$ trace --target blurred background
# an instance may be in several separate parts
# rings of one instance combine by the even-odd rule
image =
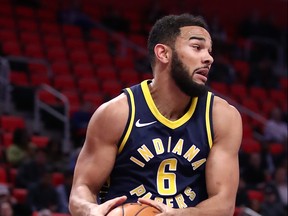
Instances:
[[[147,57],[146,42],[150,28],[159,17],[169,14],[177,14],[185,12],[203,16],[209,24],[212,38],[214,63],[210,72],[208,85],[215,94],[226,99],[240,110],[243,121],[243,140],[239,154],[240,170],[240,181],[237,196],[235,216],[245,215],[282,216],[287,215],[287,84],[287,0],[236,0],[232,1],[220,0],[182,0],[178,1],[166,0],[121,0],[0,0],[0,216],[41,216],[69,216],[67,207],[75,162],[84,140],[87,124],[92,114],[99,105],[117,95],[123,88],[152,77],[151,70]]]

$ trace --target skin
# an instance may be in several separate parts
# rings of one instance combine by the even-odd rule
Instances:
[[[95,202],[97,194],[112,170],[115,160],[117,152],[117,144],[124,130],[128,117],[128,104],[126,96],[122,94],[101,106],[93,115],[88,126],[86,140],[77,161],[74,177],[69,206],[72,216],[94,215],[101,216],[106,215],[109,211],[117,205],[122,203],[127,199],[124,196],[110,200],[100,205]],[[140,198],[139,202],[148,204],[158,208],[162,212],[157,216],[194,215],[225,216],[233,215],[236,195],[238,186],[239,176],[238,151],[241,143],[242,131],[242,124],[239,112],[225,101],[215,95],[212,114],[214,133],[214,142],[206,164],[206,180],[208,195],[208,199],[198,204],[197,206],[184,209],[173,209],[161,203],[152,200]],[[156,59],[156,63],[153,69],[154,78],[149,87],[152,97],[159,111],[167,118],[171,120],[177,120],[184,114],[191,97],[183,92],[177,85],[171,76],[171,64],[173,56],[173,51],[171,47],[163,44],[157,44],[154,49]],[[212,55],[210,55],[212,44],[210,35],[204,28],[196,26],[182,27],[180,36],[176,39],[174,48],[193,81],[201,85],[206,83],[209,70],[213,61]]]

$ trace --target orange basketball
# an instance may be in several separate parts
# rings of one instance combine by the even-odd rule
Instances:
[[[156,215],[161,212],[157,209],[151,206],[145,204],[135,203],[126,203],[115,208],[108,213],[107,216],[152,216]]]

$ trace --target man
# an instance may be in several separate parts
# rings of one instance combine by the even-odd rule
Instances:
[[[70,210],[73,216],[79,215],[105,215],[116,206],[126,202],[140,202],[154,206],[162,212],[159,216],[170,215],[211,215],[215,216],[233,215],[239,176],[238,153],[242,135],[242,127],[241,118],[238,111],[222,99],[207,91],[205,85],[210,67],[213,61],[211,56],[212,42],[205,23],[201,17],[194,17],[188,14],[183,14],[178,16],[173,15],[164,17],[156,22],[150,33],[148,41],[149,55],[153,71],[154,79],[143,82],[139,85],[125,89],[122,94],[101,106],[93,115],[88,126],[86,139],[76,165],[73,184],[70,199]],[[104,184],[108,179],[109,189],[105,197],[106,201],[100,204],[98,194]]]

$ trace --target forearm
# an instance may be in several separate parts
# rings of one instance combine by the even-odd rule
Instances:
[[[70,198],[69,201],[69,209],[72,216],[78,216],[89,215],[89,212],[91,208],[91,206],[97,204],[97,199],[96,195],[92,193],[90,189],[86,186],[82,185],[82,186],[75,187],[71,192]]]
[[[178,216],[191,216],[189,215],[198,216],[212,216],[210,215],[217,216],[232,216],[234,212],[235,206],[235,204],[233,200],[225,200],[219,196],[215,196],[203,201],[197,205],[197,206],[184,209],[180,209],[177,213]]]
[[[198,204],[196,207],[199,211],[199,215],[204,216],[209,215],[218,216],[232,216],[234,213],[235,206],[235,202],[232,197],[228,198],[222,198],[218,196],[214,196]]]

